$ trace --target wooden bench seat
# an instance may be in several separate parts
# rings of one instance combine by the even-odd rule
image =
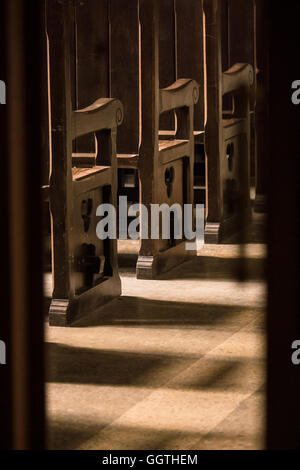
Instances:
[[[96,166],[89,168],[73,167],[72,170],[72,175],[73,181],[80,181],[88,178],[92,176],[103,172],[109,170],[110,167],[106,166]]]
[[[159,140],[158,144],[159,152],[159,160],[162,165],[167,163],[189,155],[190,151],[190,144],[189,140],[181,139],[175,139],[173,140]]]
[[[134,154],[117,154],[118,162],[118,168],[124,169],[128,168],[129,169],[138,169],[138,155]]]

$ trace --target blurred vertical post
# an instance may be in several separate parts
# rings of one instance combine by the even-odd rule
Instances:
[[[299,288],[299,228],[296,221],[299,216],[299,172],[300,150],[300,106],[294,106],[291,99],[292,93],[292,82],[300,78],[300,62],[295,49],[300,41],[299,19],[300,15],[300,2],[294,1],[283,4],[269,0],[265,3],[264,22],[270,24],[269,39],[270,49],[269,53],[270,65],[269,73],[270,79],[269,111],[270,121],[270,150],[267,163],[268,175],[268,285],[268,375],[267,398],[267,449],[300,449],[300,366],[292,363],[292,342],[300,339]],[[264,121],[264,127],[268,124]]]
[[[11,394],[12,390],[11,377],[11,348],[10,333],[11,329],[10,320],[10,296],[8,295],[10,283],[9,233],[8,187],[8,158],[5,146],[6,146],[7,105],[0,104],[0,200],[1,228],[0,232],[1,274],[1,300],[0,323],[0,340],[4,342],[6,346],[6,365],[0,365],[0,449],[9,450],[12,445],[12,405]],[[6,85],[7,79],[5,60],[6,56],[5,25],[5,2],[1,0],[0,5],[0,78]]]
[[[8,216],[1,224],[4,235],[10,243],[3,246],[1,238],[1,252],[4,252],[4,269],[7,283],[4,304],[5,325],[8,331],[8,359],[6,367],[7,382],[1,408],[7,403],[11,405],[10,412],[5,414],[5,422],[0,427],[11,429],[11,434],[4,447],[15,449],[44,449],[45,405],[44,400],[43,307],[42,250],[41,185],[41,161],[45,146],[44,106],[47,90],[45,75],[46,57],[44,47],[44,0],[9,0],[1,2],[2,46],[5,58],[7,96],[5,108],[5,131],[1,131],[1,147],[4,157],[6,184],[1,185],[1,203],[6,200]]]

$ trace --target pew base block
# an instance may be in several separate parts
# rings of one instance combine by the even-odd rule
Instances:
[[[71,326],[74,321],[85,317],[88,324],[88,316],[92,314],[105,304],[118,297],[121,295],[121,282],[119,277],[112,277],[102,282],[102,283],[71,299],[63,299],[53,298],[50,305],[49,312],[49,326],[64,327]]]
[[[68,326],[71,322],[73,317],[73,302],[68,299],[59,299],[53,298],[51,302],[49,310],[49,326],[64,327]]]
[[[136,267],[136,275],[137,279],[146,280],[157,279],[160,275],[165,273],[169,271],[179,265],[188,260],[193,256],[197,256],[197,252],[193,250],[186,250],[185,241],[177,245],[166,250],[157,253],[153,255],[139,255]]]
[[[219,222],[207,222],[205,227],[204,238],[204,243],[207,244],[219,244],[221,241],[221,232],[222,224]]]

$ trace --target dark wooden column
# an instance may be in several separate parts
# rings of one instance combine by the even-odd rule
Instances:
[[[300,15],[300,3],[296,1],[288,2],[284,6],[279,2],[257,0],[257,8],[261,4],[265,10],[262,27],[266,28],[270,24],[269,38],[270,42],[270,93],[269,97],[270,117],[270,149],[267,162],[268,176],[268,226],[269,248],[268,277],[268,364],[267,445],[268,449],[300,449],[300,365],[293,365],[291,358],[293,351],[291,347],[293,341],[300,340],[299,285],[299,227],[296,222],[299,215],[300,160],[299,125],[300,107],[293,105],[291,99],[292,92],[291,83],[300,78],[300,64],[298,59],[289,53],[300,41],[299,19]],[[262,130],[267,130],[265,122]]]
[[[157,111],[159,100],[159,63],[158,59],[159,37],[159,12],[157,0],[140,0],[140,6],[139,10],[141,29],[141,73],[142,107],[141,111],[142,117],[142,137],[140,149],[139,169],[140,171],[140,198],[148,209],[149,221],[149,227],[151,226],[150,211],[150,205],[157,202],[157,189],[154,184],[155,179],[157,176],[157,163],[155,158],[158,145],[159,116]],[[149,239],[142,239],[141,244],[140,255],[145,256],[153,253],[153,240]]]
[[[6,66],[7,103],[4,111],[1,106],[1,207],[3,220],[1,226],[1,262],[6,278],[1,299],[1,337],[3,330],[7,346],[7,365],[1,366],[1,426],[0,447],[14,449],[42,449],[44,445],[44,378],[42,284],[41,201],[40,196],[41,174],[41,156],[44,148],[42,127],[43,119],[43,108],[46,86],[43,80],[45,54],[42,48],[44,29],[44,3],[32,0],[11,0],[7,2],[1,2],[1,12],[0,17],[5,26],[5,36],[0,39],[5,52]],[[2,381],[2,372],[6,381]],[[2,126],[5,119],[4,132]]]
[[[52,167],[50,185],[55,198],[50,197],[52,218],[52,256],[53,262],[52,266],[54,283],[53,292],[53,299],[65,299],[67,304],[68,298],[74,296],[74,287],[71,282],[71,265],[69,258],[71,226],[72,188],[72,161],[70,157],[72,150],[72,142],[65,137],[71,134],[72,93],[71,80],[71,71],[70,62],[73,58],[70,45],[71,39],[71,29],[74,25],[73,18],[75,11],[71,2],[52,2],[47,0],[47,32],[49,40],[50,88],[51,89],[51,83],[55,83],[55,100],[51,91],[51,130],[56,129],[55,133],[51,132],[52,151],[51,153]]]

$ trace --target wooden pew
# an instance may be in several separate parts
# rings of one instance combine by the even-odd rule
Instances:
[[[231,39],[228,32],[229,17],[239,20],[233,7],[237,7],[234,0],[230,10],[227,0],[218,2],[198,0],[174,0],[176,13],[176,42],[178,73],[183,76],[191,76],[200,83],[200,99],[195,111],[195,128],[196,156],[199,151],[200,173],[195,169],[195,184],[199,180],[201,193],[206,192],[206,217],[205,242],[210,243],[218,243],[227,235],[240,228],[238,221],[242,218],[246,219],[245,212],[249,213],[250,194],[248,202],[250,147],[250,130],[249,125],[252,97],[254,76],[251,60],[230,44],[234,41],[234,33],[237,37],[237,29],[231,20]],[[243,41],[243,52],[254,47],[248,32]],[[235,114],[231,116],[225,109],[232,103],[232,95],[235,100]],[[235,81],[238,88],[227,89],[223,88],[223,82]],[[239,190],[248,196],[243,197],[243,205],[247,208],[241,212]],[[203,162],[203,143],[205,150],[205,166]],[[245,64],[245,69],[241,64],[239,72],[236,63]],[[236,79],[240,75],[245,78],[245,81]],[[249,17],[250,29],[254,26]],[[235,156],[230,155],[234,147]],[[251,75],[251,81],[246,79]],[[241,10],[244,5],[239,5]]]
[[[101,98],[108,95],[108,66],[105,73],[105,62],[108,58],[108,50],[106,42],[106,32],[99,22],[101,17],[108,30],[108,22],[105,16],[105,3],[92,0],[89,4],[52,0],[47,2],[47,30],[49,42],[49,64],[51,107],[51,169],[50,182],[48,190],[52,217],[52,256],[54,289],[50,309],[50,325],[63,326],[68,324],[77,316],[81,316],[91,312],[121,293],[121,286],[118,274],[116,240],[99,240],[96,235],[96,208],[102,203],[110,203],[116,206],[117,184],[116,143],[116,131],[123,118],[123,106],[119,100],[111,98]],[[98,12],[98,28],[89,19]],[[87,87],[87,79],[91,80]],[[90,9],[92,2],[94,9]]]
[[[194,170],[194,203],[205,203],[205,164],[204,141],[204,72],[203,29],[203,15],[202,0],[159,0],[159,57],[160,87],[162,88],[173,81],[178,77],[189,77],[196,78],[200,86],[198,102],[194,105],[194,137],[195,147]],[[175,136],[175,115],[171,112],[160,117],[160,139],[169,139]]]
[[[228,10],[223,12],[223,21],[225,20],[222,37],[227,37],[227,41],[224,41],[222,45],[222,57],[224,57],[223,66],[223,72],[231,67],[236,63],[241,62],[252,65],[254,72],[254,81],[250,98],[250,113],[251,131],[250,140],[250,168],[251,186],[256,186],[257,173],[259,165],[257,160],[258,156],[257,151],[256,99],[256,85],[259,72],[257,65],[256,12],[256,0],[227,0],[222,3],[222,8]]]
[[[206,59],[207,91],[206,95],[207,117],[205,129],[205,147],[207,162],[207,218],[205,232],[205,242],[210,243],[219,243],[224,237],[243,228],[250,218],[250,95],[254,80],[254,74],[253,67],[246,63],[237,63],[223,73],[221,56],[222,22],[221,2],[217,0],[204,0],[206,47]],[[223,98],[232,95],[233,108],[228,111],[223,107]]]
[[[193,117],[194,105],[199,99],[198,83],[190,79],[175,81],[173,57],[175,53],[172,48],[175,42],[170,43],[170,57],[171,72],[163,68],[163,63],[159,61],[159,25],[160,15],[164,15],[168,20],[168,11],[170,16],[174,12],[172,2],[159,2],[155,0],[131,0],[129,10],[127,1],[110,0],[111,32],[118,31],[118,42],[112,33],[111,45],[111,87],[114,93],[118,95],[124,104],[126,115],[132,116],[131,122],[125,121],[119,134],[124,136],[118,142],[118,168],[138,170],[140,189],[140,202],[145,205],[150,214],[150,205],[166,203],[170,206],[175,203],[193,203],[193,175],[194,153]],[[165,240],[161,238],[157,240],[142,239],[137,265],[137,278],[150,279],[180,263],[191,253],[185,250],[184,240]],[[160,123],[169,122],[176,110],[177,126],[176,134],[166,141],[159,131]],[[160,45],[167,48],[168,38],[161,38]],[[149,216],[148,227],[151,228],[151,217]],[[166,70],[165,75],[160,75],[160,70]],[[120,42],[125,46],[120,50]],[[165,88],[161,88],[160,83],[164,84]],[[139,48],[136,46],[139,37]],[[139,120],[136,118],[139,110]]]
[[[165,89],[159,89],[159,66],[158,47],[159,17],[158,2],[154,0],[140,0],[141,49],[142,133],[139,162],[141,202],[148,208],[153,203],[159,204],[166,203],[170,206],[175,203],[179,203],[182,208],[185,203],[193,203],[193,180],[194,146],[193,124],[194,116],[194,105],[199,99],[198,83],[190,79],[180,79]],[[137,278],[153,278],[157,273],[168,269],[184,260],[190,253],[185,250],[185,240],[158,240],[142,239],[137,266]],[[173,140],[159,140],[159,119],[162,114],[176,109],[177,125],[177,131]],[[173,174],[170,191],[168,187],[168,175],[171,171]]]

